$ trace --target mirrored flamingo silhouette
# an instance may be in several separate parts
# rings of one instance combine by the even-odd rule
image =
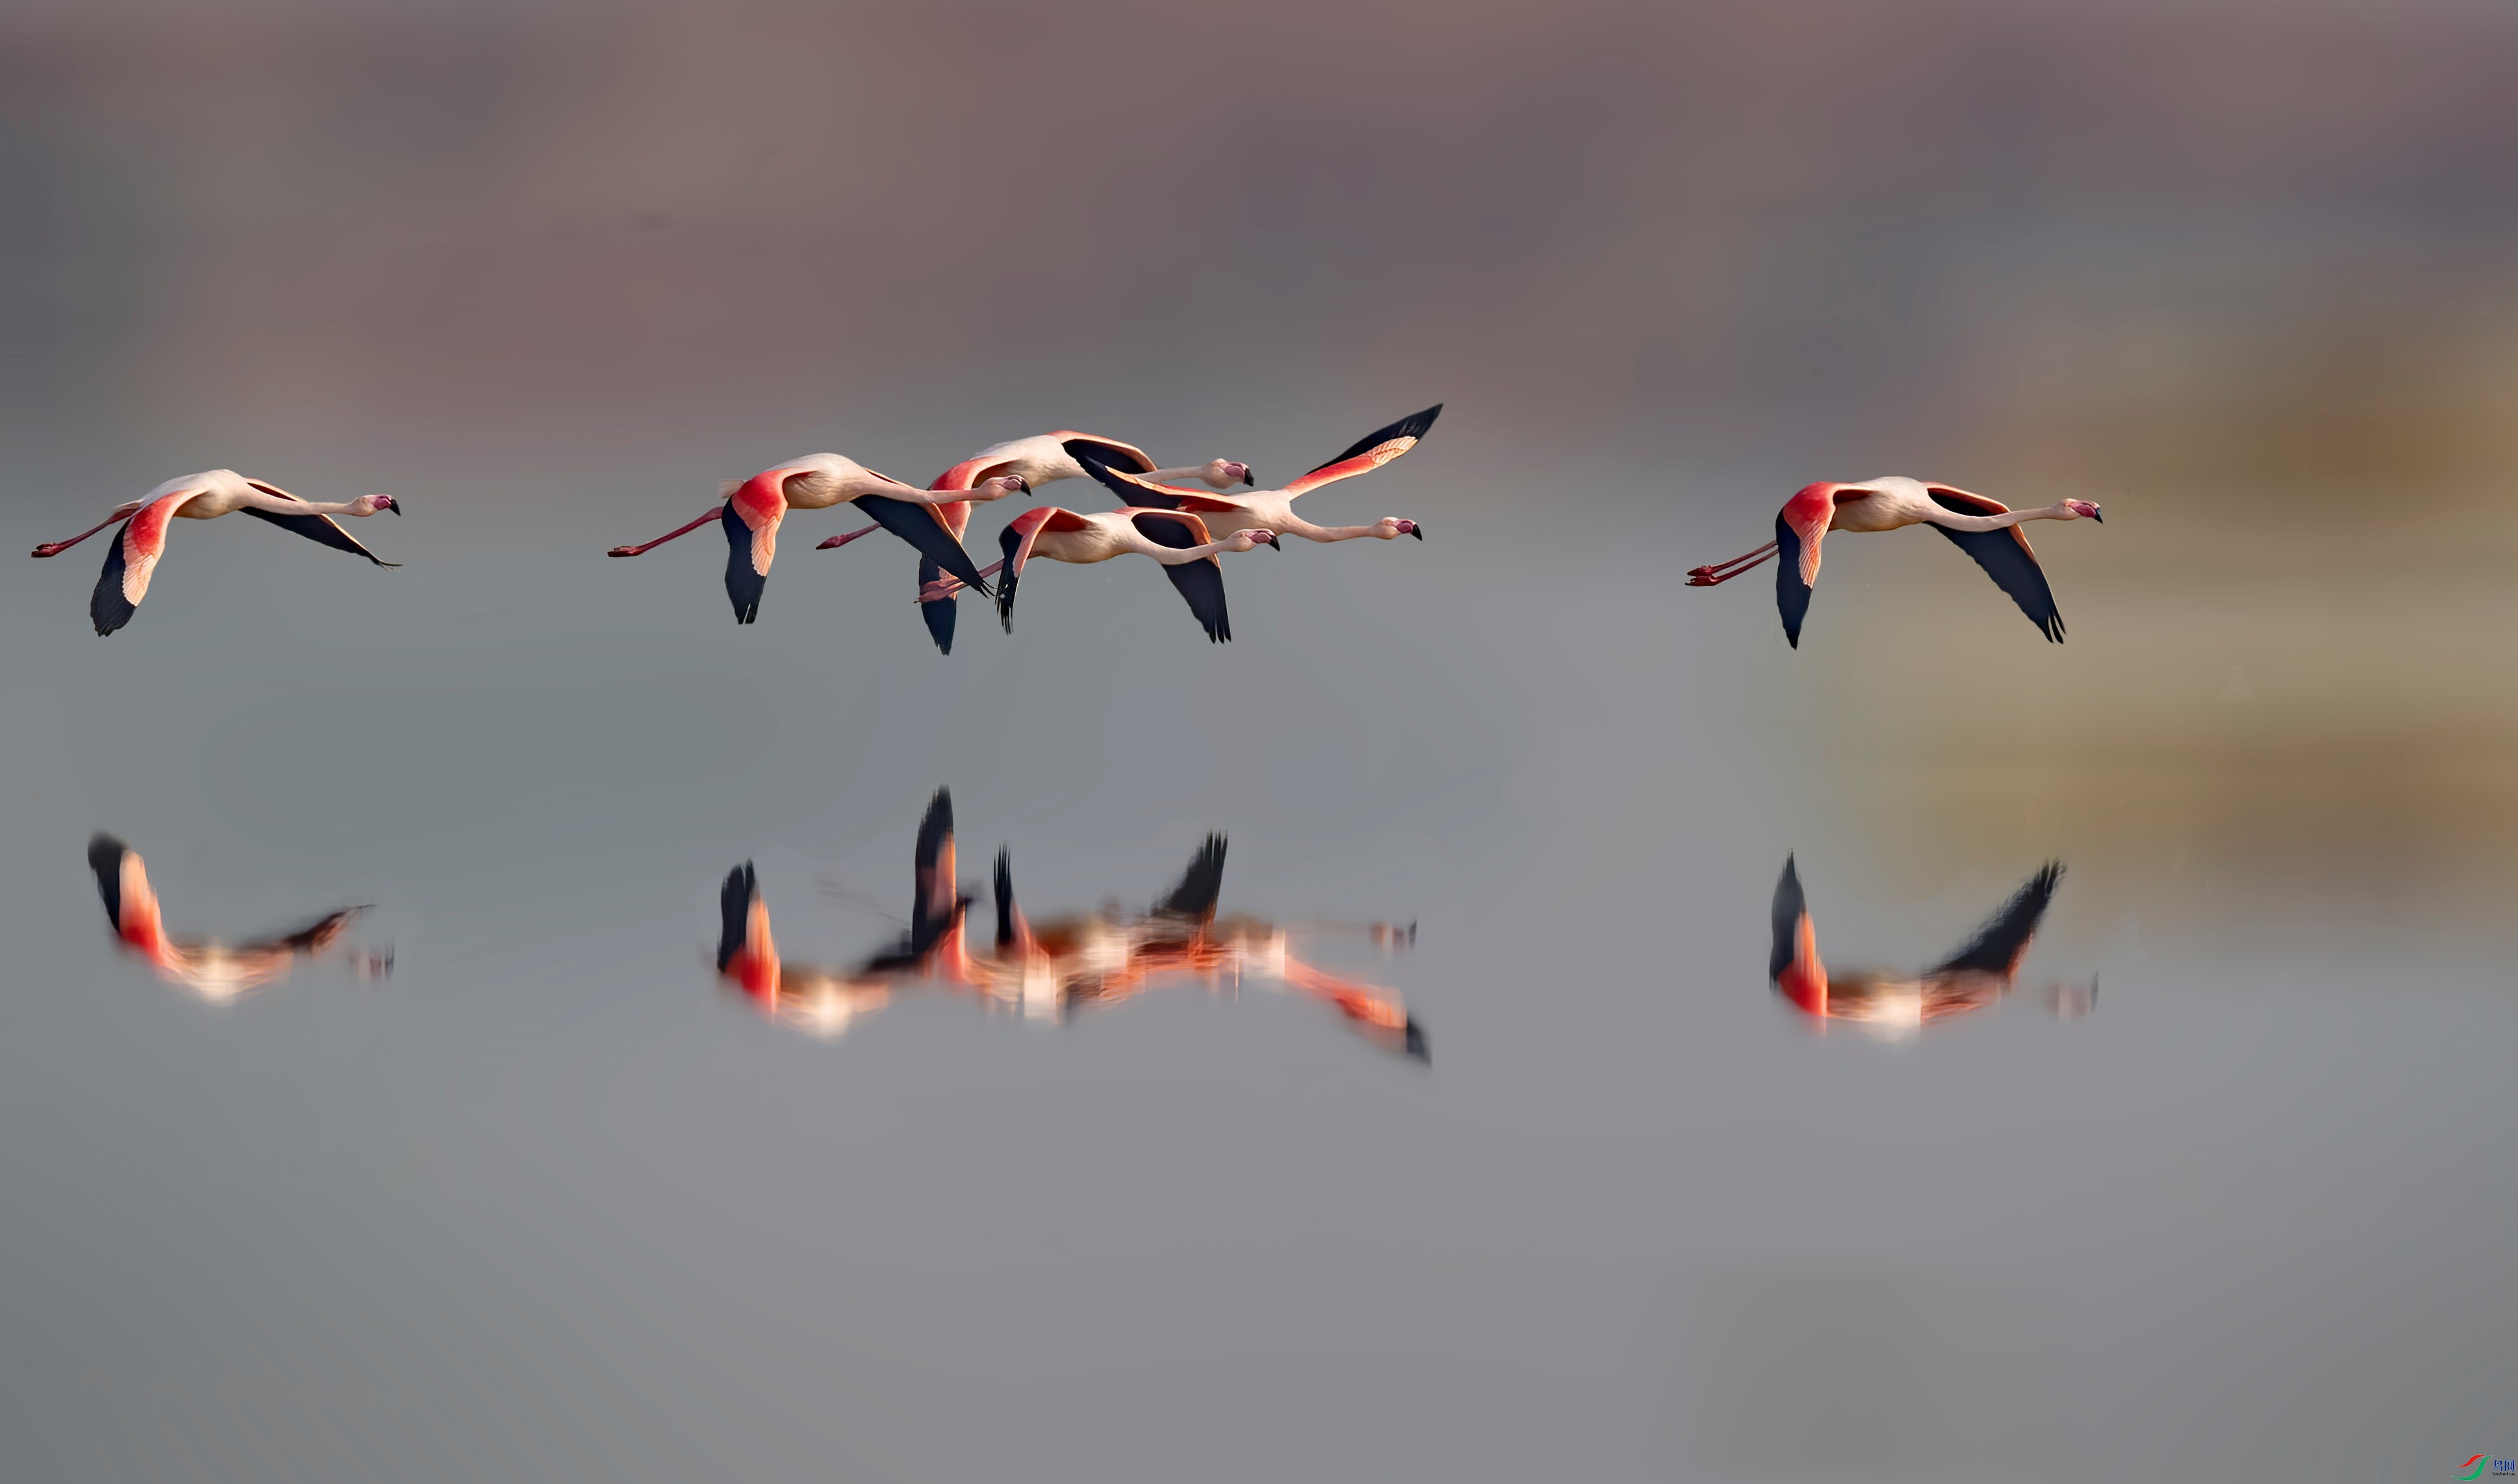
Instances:
[[[2032,875],[1968,941],[1941,962],[1914,977],[1881,971],[1830,971],[1819,957],[1815,934],[1794,859],[1788,855],[1771,906],[1770,979],[1779,996],[1816,1025],[1847,1021],[1872,1033],[1896,1038],[1917,1034],[1927,1025],[1992,1007],[2012,992],[2019,968],[2064,873],[2061,862],[2050,862]],[[2061,1016],[2076,1019],[2096,1006],[2096,982],[2086,986],[2059,984],[2049,990],[2049,1004]]]
[[[227,1003],[286,980],[300,959],[317,959],[340,948],[361,981],[389,976],[393,963],[392,950],[370,951],[349,945],[345,937],[366,904],[339,908],[292,931],[232,944],[212,938],[172,937],[164,931],[159,904],[149,880],[144,858],[118,838],[100,832],[89,843],[88,859],[101,898],[120,947],[148,962],[161,978],[214,1003]]]

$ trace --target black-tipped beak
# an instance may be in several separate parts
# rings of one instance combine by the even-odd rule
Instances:
[[[1421,542],[1424,538],[1422,523],[1411,523],[1411,535]]]
[[[1430,1066],[1430,1050],[1426,1037],[1417,1023],[1411,1017],[1406,1023],[1403,1035],[1403,1050],[1405,1055],[1424,1065]]]
[[[2100,508],[2094,505],[2091,512],[2090,518],[2104,524],[2104,519],[2103,514]]]
[[[1255,487],[1255,470],[1245,465],[1245,471],[1241,482],[1247,487]]]
[[[393,503],[385,507],[399,517],[402,513],[402,502],[398,500]]]
[[[1272,535],[1265,544],[1273,549],[1281,551],[1281,546],[1280,539]]]

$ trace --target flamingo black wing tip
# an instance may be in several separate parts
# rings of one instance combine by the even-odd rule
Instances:
[[[1430,1067],[1430,1051],[1427,1038],[1418,1022],[1411,1015],[1405,1023],[1403,1033],[1403,1054],[1422,1065]]]
[[[109,922],[119,931],[121,908],[120,866],[128,848],[124,841],[106,832],[97,832],[89,842],[87,857]]]
[[[1356,458],[1371,450],[1400,439],[1422,439],[1444,408],[1442,403],[1411,415],[1367,435],[1333,458],[1308,472],[1316,473]]]
[[[729,871],[722,885],[720,894],[721,931],[716,962],[719,972],[723,971],[743,945],[748,932],[750,906],[757,895],[757,875],[753,861],[747,861]]]

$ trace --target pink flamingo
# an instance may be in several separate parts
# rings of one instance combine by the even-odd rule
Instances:
[[[1232,639],[1218,552],[1245,552],[1262,544],[1281,550],[1274,534],[1264,529],[1240,529],[1220,540],[1212,539],[1204,522],[1191,512],[1132,507],[1088,514],[1046,505],[1020,514],[1000,535],[1004,558],[986,571],[1002,572],[996,595],[1002,625],[1011,633],[1011,606],[1021,571],[1033,555],[1073,564],[1093,564],[1132,552],[1157,559],[1214,643]],[[947,578],[926,591],[948,596],[953,589]]]
[[[1215,517],[1217,526],[1256,527],[1324,544],[1362,538],[1392,540],[1405,535],[1423,541],[1421,522],[1390,516],[1368,525],[1334,527],[1317,526],[1293,512],[1294,499],[1328,484],[1376,469],[1409,452],[1421,440],[1443,409],[1439,404],[1366,436],[1336,457],[1282,489],[1233,496],[1209,495],[1158,483],[1158,477],[1125,472],[1104,459],[1089,446],[1069,445],[1068,455],[1130,506],[1173,508]]]
[[[914,546],[938,569],[985,591],[987,587],[963,546],[943,507],[1026,492],[1028,487],[1020,474],[995,475],[950,501],[870,470],[837,454],[821,453],[782,462],[731,487],[721,502],[684,526],[647,543],[609,548],[609,557],[636,556],[715,520],[721,522],[729,546],[725,585],[739,624],[755,623],[775,548],[777,530],[789,508],[822,509],[848,502],[875,518],[875,528],[888,529]]]
[[[1249,464],[1218,458],[1196,466],[1158,470],[1144,451],[1110,438],[1071,431],[1061,431],[994,444],[946,470],[930,485],[930,491],[968,491],[990,478],[1011,474],[1021,478],[1030,490],[1060,479],[1084,477],[1086,471],[1067,451],[1067,444],[1082,444],[1106,462],[1145,472],[1150,479],[1195,478],[1218,490],[1254,482]],[[920,582],[922,616],[940,652],[950,654],[957,615],[957,587],[932,596],[926,594],[943,574],[934,562],[921,558]],[[941,517],[958,540],[965,536],[972,509],[968,501],[937,505]],[[879,528],[870,526],[824,540],[816,549],[840,548]]]
[[[1900,477],[1883,477],[1856,484],[1817,483],[1805,487],[1785,503],[1776,520],[1776,541],[1729,561],[1690,569],[1688,586],[1711,587],[1734,578],[1780,553],[1776,596],[1788,641],[1796,648],[1819,566],[1821,540],[1828,531],[1880,532],[1917,524],[1930,524],[1971,555],[2052,642],[2062,642],[2064,627],[2045,577],[2019,524],[2036,519],[2104,521],[2098,503],[2067,499],[2048,507],[2016,511],[1990,499],[1946,486]]]
[[[364,517],[384,509],[400,514],[403,505],[391,495],[369,495],[347,502],[310,502],[273,485],[222,468],[163,482],[141,500],[118,504],[106,520],[68,540],[37,546],[30,553],[35,559],[53,557],[121,520],[130,522],[111,546],[90,604],[96,633],[109,634],[127,625],[147,592],[153,570],[164,552],[169,521],[175,518],[205,520],[239,510],[322,544],[358,554],[384,568],[400,565],[383,561],[329,518],[334,515]]]

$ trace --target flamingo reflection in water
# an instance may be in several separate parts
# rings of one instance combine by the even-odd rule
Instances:
[[[1237,986],[1247,974],[1334,1007],[1349,1026],[1379,1045],[1420,1061],[1429,1060],[1425,1036],[1395,990],[1343,978],[1308,962],[1292,947],[1298,937],[1342,925],[1280,925],[1245,916],[1217,916],[1226,841],[1210,835],[1174,890],[1142,914],[1110,908],[1032,923],[1015,902],[1010,856],[1001,850],[995,871],[996,937],[991,951],[974,951],[966,933],[973,896],[958,887],[950,791],[937,791],[921,825],[915,860],[916,887],[909,926],[895,946],[848,972],[780,961],[751,863],[730,872],[723,886],[720,977],[775,1021],[831,1039],[901,992],[916,989],[965,993],[991,1010],[1017,1011],[1031,1019],[1064,1022],[1082,1006],[1113,1004],[1159,985],[1196,982],[1212,991]],[[1413,925],[1354,924],[1384,949],[1413,943]]]
[[[958,890],[952,808],[948,790],[937,790],[922,822],[915,852],[915,890],[909,926],[896,945],[850,972],[779,959],[754,865],[749,861],[727,874],[720,893],[721,924],[717,965],[720,978],[774,1021],[824,1038],[837,1038],[859,1017],[885,1007],[895,990],[927,986],[977,989],[977,969],[965,941],[965,918],[972,898]]]
[[[2064,868],[2051,861],[2027,880],[1965,945],[1920,976],[1902,977],[1877,971],[1830,972],[1819,957],[1814,931],[1794,860],[1789,855],[1772,901],[1771,980],[1779,995],[1821,1027],[1831,1021],[1847,1021],[1872,1033],[1893,1039],[1919,1034],[1925,1025],[1989,1008],[2011,993],[2019,967],[2052,900]],[[2065,1019],[2078,1019],[2096,1007],[2096,982],[2088,985],[2058,984],[2049,990],[2050,1007]]]
[[[300,958],[316,959],[341,947],[360,981],[388,977],[393,965],[392,951],[372,952],[345,944],[348,930],[366,906],[354,905],[335,910],[295,931],[234,944],[206,938],[179,938],[168,936],[142,856],[117,838],[101,832],[90,841],[88,858],[104,907],[121,947],[148,961],[160,977],[213,1003],[227,1003],[287,979]]]

